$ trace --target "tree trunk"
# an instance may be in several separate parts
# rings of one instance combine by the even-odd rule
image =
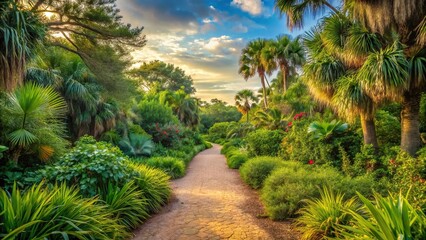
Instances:
[[[249,113],[250,109],[249,111],[248,109],[246,117],[246,121],[248,124],[249,120]]]
[[[264,75],[261,75],[261,82],[263,90],[263,97],[264,103],[264,107],[266,110],[268,106],[267,97],[267,93],[265,83],[265,79]]]
[[[421,145],[420,130],[419,113],[420,105],[421,94],[417,91],[406,91],[403,96],[402,108],[401,115],[401,149],[405,151],[411,155],[411,156],[415,156],[416,152],[417,152]]]
[[[379,146],[378,144],[374,119],[373,117],[369,117],[363,114],[362,113],[360,117],[361,119],[361,123],[363,134],[364,144],[366,145],[370,145],[371,143],[377,152]]]
[[[288,81],[289,71],[287,63],[283,62],[280,64],[281,68],[282,75],[283,81],[283,94],[285,94],[288,88]]]

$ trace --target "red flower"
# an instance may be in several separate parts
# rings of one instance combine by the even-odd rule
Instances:
[[[286,125],[289,127],[293,126],[292,125],[292,122],[290,122]]]
[[[163,131],[163,135],[167,135],[167,132],[165,131]]]
[[[392,160],[389,160],[389,162],[391,165],[395,165],[396,163],[394,159],[390,159]]]
[[[310,159],[308,162],[309,165],[313,165],[314,164],[314,160]]]

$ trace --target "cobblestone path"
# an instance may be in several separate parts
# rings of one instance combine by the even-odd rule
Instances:
[[[158,214],[153,216],[135,232],[136,236],[133,240],[151,239],[155,240],[202,239],[296,239],[292,234],[288,223],[272,223],[279,224],[278,229],[283,233],[278,233],[273,228],[271,236],[271,228],[260,222],[270,220],[257,218],[253,211],[248,211],[247,207],[254,200],[259,207],[256,192],[250,189],[242,182],[237,171],[228,169],[224,156],[220,154],[220,148],[217,144],[213,147],[198,154],[191,162],[186,176],[172,182],[174,195],[170,203]],[[278,235],[282,237],[272,237]]]

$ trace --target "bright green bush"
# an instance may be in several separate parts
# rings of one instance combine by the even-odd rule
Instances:
[[[219,122],[221,123],[216,123],[209,129],[208,134],[208,140],[215,143],[219,143],[218,140],[222,140],[226,139],[228,130],[231,125],[235,124],[235,122]]]
[[[69,188],[65,185],[57,186],[50,188],[45,188],[43,183],[32,187],[24,192],[19,191],[15,185],[10,195],[0,188],[0,236],[4,239],[28,240],[29,239],[85,239],[89,240],[94,239],[126,239],[129,235],[108,210],[101,202],[94,198],[87,199],[83,198],[75,188]]]
[[[142,190],[143,196],[146,198],[149,212],[158,212],[165,203],[167,203],[171,193],[171,189],[169,181],[170,177],[164,172],[162,170],[150,167],[143,164],[134,163],[129,161],[125,164],[137,173],[137,178],[136,176],[135,182],[139,189]]]
[[[261,198],[265,206],[267,212],[270,217],[275,220],[281,220],[295,216],[295,212],[303,206],[302,199],[317,198],[320,196],[318,187],[327,186],[331,186],[338,191],[342,192],[347,197],[352,197],[356,191],[360,191],[367,195],[371,195],[372,188],[376,187],[374,178],[365,175],[365,179],[361,179],[346,177],[333,168],[329,167],[320,167],[305,165],[299,165],[292,168],[282,167],[273,172],[265,181],[262,191]]]
[[[286,160],[299,161],[306,164],[310,160],[314,160],[316,164],[329,164],[340,169],[342,166],[342,148],[347,155],[347,159],[351,160],[350,164],[354,164],[352,161],[357,153],[359,153],[362,145],[362,135],[361,135],[351,127],[346,131],[343,135],[329,139],[326,143],[314,139],[313,134],[309,134],[307,131],[309,124],[317,118],[301,118],[303,119],[293,121],[291,126],[288,131],[284,136],[282,141],[281,150],[279,156]]]
[[[297,212],[301,215],[296,220],[297,229],[302,233],[302,240],[339,238],[341,235],[341,229],[340,225],[349,225],[352,219],[352,216],[349,211],[357,213],[361,215],[363,212],[360,205],[354,197],[344,201],[344,195],[339,193],[336,195],[332,190],[326,187],[320,191],[320,199],[308,199],[304,200],[305,206]]]
[[[234,154],[228,158],[227,159],[227,163],[229,168],[234,169],[239,169],[241,165],[245,163],[248,159],[248,157],[246,153],[241,152],[239,153]]]
[[[246,138],[249,156],[277,156],[280,149],[280,145],[282,141],[283,135],[279,130],[273,130],[259,129],[246,135]]]
[[[172,109],[156,101],[151,101],[143,100],[131,109],[136,115],[133,121],[143,128],[148,134],[152,135],[156,130],[156,123],[159,126],[163,126],[170,123],[176,124],[179,122],[176,116],[173,115]]]
[[[144,163],[149,166],[160,169],[166,173],[173,179],[179,178],[185,175],[185,165],[183,161],[179,159],[171,157],[152,157],[154,158],[150,158]]]
[[[342,226],[347,231],[342,233],[346,239],[376,239],[380,240],[397,239],[426,239],[426,214],[412,206],[406,198],[400,193],[397,197],[391,196],[385,198],[377,194],[374,195],[375,201],[371,202],[365,197],[358,193],[359,197],[364,204],[367,217],[356,212],[349,211],[353,218],[351,226]]]
[[[285,163],[290,164],[290,163],[285,162],[281,159],[276,157],[270,157],[267,156],[263,157],[258,157],[250,159],[246,162],[240,167],[240,174],[243,180],[250,186],[255,189],[261,188],[265,179],[268,177],[271,172],[279,167],[284,165]]]
[[[58,181],[61,182],[67,182],[68,185],[74,185],[78,186],[82,194],[86,196],[95,196],[98,192],[98,188],[106,189],[109,183],[119,186],[123,186],[127,182],[131,181],[136,175],[132,170],[128,168],[125,162],[127,158],[118,148],[104,142],[97,142],[91,137],[83,137],[77,142],[75,147],[62,157],[54,165],[48,166],[44,169],[40,171],[40,175],[52,182]]]
[[[401,124],[398,118],[394,116],[392,116],[389,112],[381,110],[379,110],[376,114],[375,120],[376,132],[377,138],[380,146],[388,145],[395,146],[399,145],[400,144],[401,134]]]
[[[139,226],[143,221],[149,217],[148,211],[147,200],[144,196],[143,192],[137,187],[138,186],[132,181],[125,184],[124,186],[120,188],[111,184],[108,185],[108,188],[101,192],[100,197],[105,203],[107,207],[108,212],[112,214],[119,224],[125,226],[128,230],[132,230]]]
[[[418,153],[419,154],[418,158],[413,158],[408,154],[404,152],[399,153],[396,159],[391,159],[389,162],[389,167],[392,175],[391,179],[392,185],[391,183],[390,189],[393,193],[397,194],[401,191],[406,191],[410,190],[410,193],[408,197],[408,201],[416,207],[419,207],[426,210],[426,148],[422,148]]]

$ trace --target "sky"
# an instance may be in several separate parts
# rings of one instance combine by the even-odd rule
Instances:
[[[291,32],[286,28],[285,16],[281,18],[279,13],[274,8],[274,0],[140,0],[118,0],[117,4],[124,22],[129,23],[133,26],[143,26],[146,37],[148,41],[146,46],[131,53],[136,62],[148,62],[154,60],[160,60],[182,68],[185,72],[193,78],[196,91],[195,96],[207,101],[216,97],[234,105],[234,96],[239,90],[246,89],[256,90],[260,88],[260,81],[257,76],[246,81],[238,73],[238,61],[241,50],[249,41],[258,38],[273,38],[281,34],[290,34],[296,36],[304,32],[300,30]],[[308,20],[304,29],[308,29],[314,25],[314,20]]]

